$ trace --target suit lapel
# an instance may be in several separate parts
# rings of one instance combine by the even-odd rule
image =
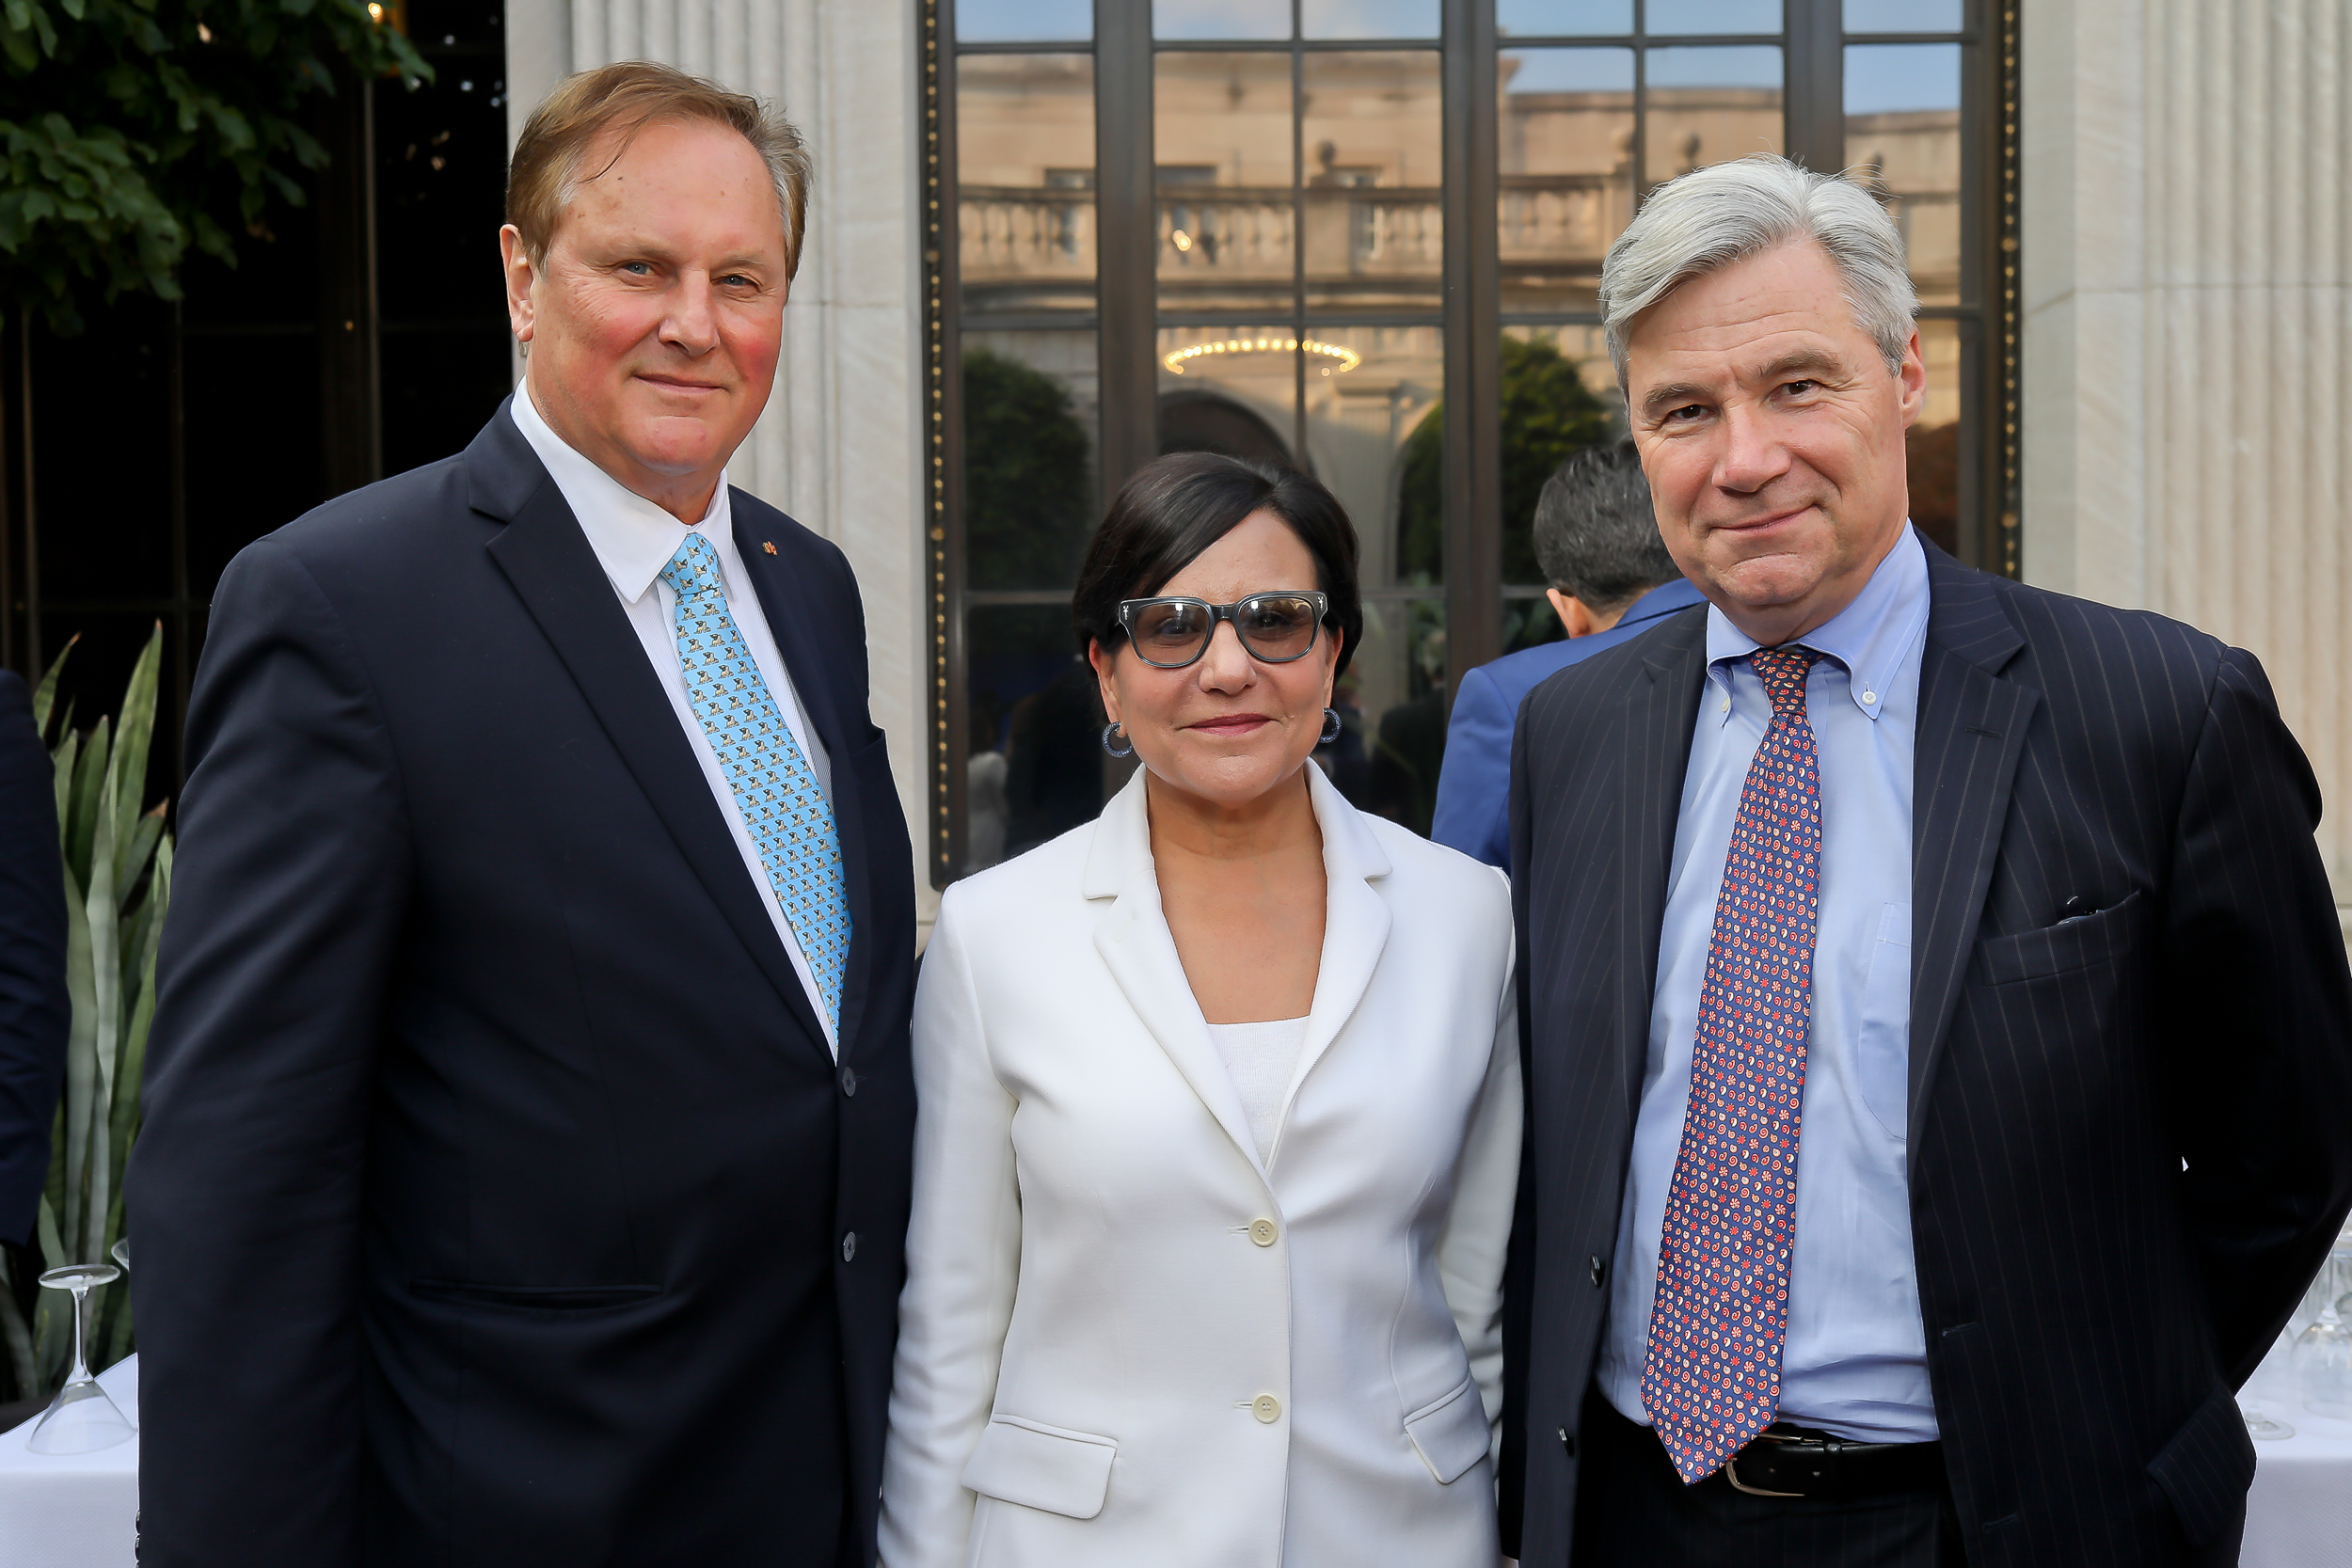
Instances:
[[[1140,768],[1097,818],[1081,891],[1088,899],[1112,899],[1095,927],[1095,947],[1137,1016],[1208,1111],[1263,1180],[1266,1172],[1232,1075],[1216,1047],[1184,973],[1162,908],[1150,849],[1142,772]]]
[[[1327,889],[1325,934],[1306,1037],[1287,1088],[1272,1154],[1279,1155],[1282,1132],[1288,1125],[1290,1105],[1309,1073],[1354,1015],[1375,973],[1391,927],[1389,902],[1371,883],[1391,874],[1391,862],[1359,816],[1316,767],[1309,766],[1307,775],[1323,837]]]
[[[1698,702],[1705,683],[1707,614],[1700,610],[1665,621],[1642,638],[1644,676],[1629,683],[1624,710],[1617,870],[1621,882],[1614,904],[1626,916],[1616,929],[1620,951],[1615,1041],[1628,1117],[1635,1115],[1646,1053],[1668,881]]]
[[[1987,578],[1930,548],[1931,614],[1922,659],[1915,761],[1912,974],[1908,1132],[1915,1171],[1928,1086],[1932,1083],[1978,930],[2027,729],[2040,700],[2036,691],[1999,674],[2025,644]]]
[[[752,880],[722,812],[618,599],[558,487],[545,474],[517,430],[509,452],[492,431],[469,451],[469,467],[486,454],[499,467],[526,462],[539,481],[526,488],[509,472],[490,471],[473,490],[476,509],[510,518],[486,547],[567,669],[621,756],[711,897],[820,1053],[826,1050],[821,1027]],[[512,422],[503,411],[492,424]]]
[[[870,972],[879,938],[872,905],[871,857],[859,784],[850,763],[855,745],[836,704],[831,672],[841,651],[824,649],[804,603],[808,586],[793,580],[782,557],[768,552],[772,542],[757,532],[746,516],[757,503],[739,490],[731,504],[739,558],[743,562],[795,692],[828,756],[831,775],[830,800],[841,850],[851,926],[850,950],[845,971],[838,1036],[841,1061],[850,1061],[863,1023]]]

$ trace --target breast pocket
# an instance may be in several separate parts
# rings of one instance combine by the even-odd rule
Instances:
[[[1869,959],[1857,1034],[1854,1068],[1857,1086],[1867,1109],[1888,1135],[1900,1141],[1907,1137],[1909,1018],[1911,976],[1910,912],[1906,905],[1883,903]]]

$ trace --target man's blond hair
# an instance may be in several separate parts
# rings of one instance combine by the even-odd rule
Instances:
[[[659,63],[628,60],[572,75],[560,84],[533,112],[516,142],[509,168],[505,217],[519,232],[522,247],[534,265],[543,265],[555,230],[581,179],[594,179],[605,169],[581,170],[588,151],[615,133],[605,166],[608,169],[641,130],[657,122],[699,121],[724,126],[743,135],[771,172],[784,224],[787,280],[798,271],[812,165],[800,134],[783,116],[760,101]]]

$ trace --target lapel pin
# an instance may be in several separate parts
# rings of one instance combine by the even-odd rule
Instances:
[[[762,547],[767,554],[773,556],[777,554],[776,546],[771,541],[762,541]]]

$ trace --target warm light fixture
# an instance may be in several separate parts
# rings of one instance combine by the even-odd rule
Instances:
[[[1180,228],[1171,232],[1171,243],[1180,253],[1188,253],[1193,247],[1193,241],[1187,232]]]
[[[1203,356],[1302,352],[1311,357],[1331,361],[1322,366],[1319,373],[1326,377],[1354,370],[1361,363],[1361,356],[1344,345],[1325,341],[1285,337],[1262,337],[1253,339],[1235,339],[1196,344],[1166,354],[1162,362],[1172,374],[1184,374],[1186,365]]]
[[[372,20],[379,24],[384,20],[385,12],[383,5],[377,0],[372,0],[367,8]]]

